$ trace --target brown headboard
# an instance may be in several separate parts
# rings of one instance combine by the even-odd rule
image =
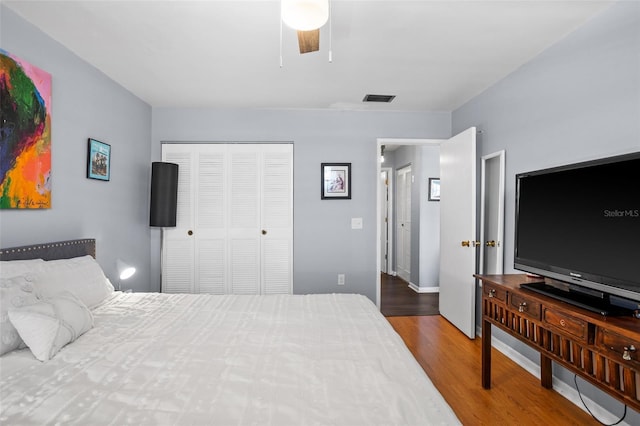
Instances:
[[[71,240],[8,248],[0,248],[0,260],[4,261],[11,260],[16,260],[35,259],[40,258],[46,260],[65,259],[87,255],[96,256],[96,243],[95,239],[79,239],[75,240]]]

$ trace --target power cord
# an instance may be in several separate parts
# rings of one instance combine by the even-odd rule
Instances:
[[[578,387],[577,379],[577,375],[574,374],[574,381],[577,392],[580,399],[586,410],[596,421],[602,425],[607,426],[612,426],[617,425],[622,422],[625,418],[627,413],[627,406],[625,403],[624,407],[624,411],[622,416],[619,420],[614,423],[606,424],[599,420],[591,411],[587,406],[585,402],[582,397],[581,393]]]

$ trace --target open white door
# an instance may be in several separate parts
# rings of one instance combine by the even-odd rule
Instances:
[[[472,127],[442,143],[440,147],[440,177],[441,187],[440,216],[441,220],[440,249],[440,287],[439,308],[442,315],[470,338],[475,338],[475,307],[476,299],[475,292],[476,286],[474,276],[476,265],[476,227],[476,128]]]

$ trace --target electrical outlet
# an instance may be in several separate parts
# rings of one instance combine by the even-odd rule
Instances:
[[[338,274],[338,285],[345,285],[345,274]]]

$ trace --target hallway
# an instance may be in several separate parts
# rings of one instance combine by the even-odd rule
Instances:
[[[381,272],[381,311],[384,316],[396,316],[435,315],[439,314],[439,293],[418,293],[408,287],[408,283],[399,278]]]

